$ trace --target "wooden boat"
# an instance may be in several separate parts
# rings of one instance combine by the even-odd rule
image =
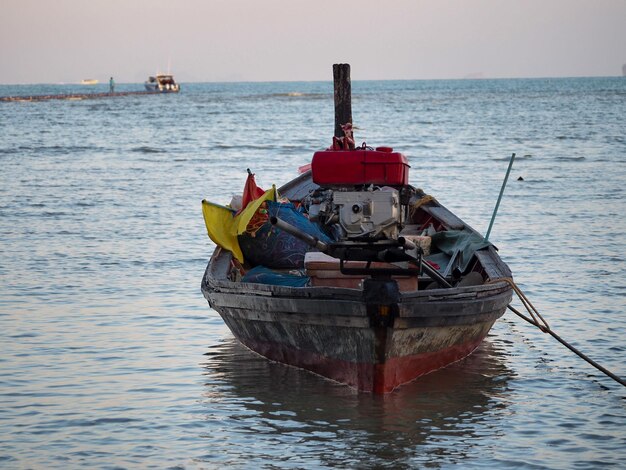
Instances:
[[[231,251],[218,246],[211,257],[202,280],[201,289],[211,307],[219,313],[236,338],[251,350],[271,360],[298,367],[367,392],[384,395],[401,385],[466,357],[481,343],[494,323],[505,311],[512,298],[511,285],[499,279],[512,277],[509,268],[500,258],[494,246],[433,198],[408,184],[408,162],[405,156],[388,148],[354,147],[350,132],[346,132],[344,138],[336,138],[331,149],[314,153],[310,169],[278,189],[280,195],[304,207],[310,219],[322,227],[339,226],[339,235],[329,242],[306,233],[276,216],[269,216],[275,231],[300,238],[324,253],[310,252],[304,255],[304,273],[308,282],[300,287],[242,281],[234,267],[240,268]]]
[[[471,353],[480,343],[511,301],[512,291],[506,282],[489,282],[512,275],[509,269],[500,258],[493,245],[473,253],[472,259],[454,287],[432,287],[433,281],[427,276],[412,273],[418,288],[414,290],[398,290],[398,280],[365,279],[352,287],[340,287],[342,278],[354,281],[354,275],[336,275],[337,287],[324,286],[293,287],[231,281],[232,253],[218,247],[212,256],[203,278],[201,288],[211,307],[217,311],[234,334],[245,346],[269,359],[305,369],[364,391],[387,393],[402,384],[461,359]],[[421,227],[432,226],[441,231],[474,230],[436,201],[431,199],[415,209],[410,222],[403,227],[404,232],[417,232]],[[293,201],[300,201],[316,186],[308,172],[279,189],[279,193]],[[453,269],[449,269],[445,277],[453,283]]]

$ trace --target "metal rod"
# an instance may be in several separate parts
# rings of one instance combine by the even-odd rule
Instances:
[[[497,213],[508,179],[515,157],[515,153],[513,153],[511,157],[505,177],[502,185],[496,205],[486,234],[483,241],[488,241]]]
[[[449,288],[454,287],[449,283],[447,281],[443,276],[439,274],[440,273],[426,262],[427,261],[421,260],[421,266],[424,272],[432,279],[436,282],[442,287]]]

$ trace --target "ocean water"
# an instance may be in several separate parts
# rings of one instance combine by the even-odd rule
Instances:
[[[266,361],[240,346],[200,293],[200,281],[213,246],[206,235],[201,213],[202,198],[225,204],[243,187],[247,167],[256,173],[259,186],[285,183],[319,150],[330,145],[334,120],[331,82],[183,84],[180,95],[138,96],[94,100],[0,103],[0,467],[5,468],[556,468],[626,468],[626,389],[595,370],[551,338],[509,313],[498,321],[481,347],[465,360],[413,382],[384,397],[360,393],[301,370]],[[626,377],[626,125],[626,78],[579,78],[559,79],[353,82],[353,111],[357,143],[391,146],[409,156],[412,184],[425,190],[478,230],[486,232],[511,153],[517,156],[491,236],[524,292],[559,335],[621,377]],[[0,96],[85,91],[68,85],[0,86]],[[121,84],[119,90],[140,90],[140,84]]]

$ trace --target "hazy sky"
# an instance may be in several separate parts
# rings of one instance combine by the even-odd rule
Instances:
[[[43,83],[76,82],[88,77],[106,81],[112,74],[118,82],[140,82],[158,70],[166,71],[169,65],[179,81],[263,81],[332,80],[332,63],[345,62],[352,64],[352,79],[412,79],[481,77],[490,78],[580,76],[620,76],[622,64],[626,63],[626,0],[308,0],[0,0],[0,83]]]

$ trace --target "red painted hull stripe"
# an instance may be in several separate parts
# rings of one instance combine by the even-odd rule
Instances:
[[[381,394],[390,392],[399,386],[431,372],[446,366],[467,356],[480,344],[485,336],[481,336],[463,344],[459,344],[437,351],[401,357],[390,358],[384,364],[364,363],[358,363],[325,357],[318,354],[299,350],[282,345],[262,342],[246,339],[240,339],[242,343],[252,350],[272,360],[305,369],[331,379],[354,387],[359,390]]]

